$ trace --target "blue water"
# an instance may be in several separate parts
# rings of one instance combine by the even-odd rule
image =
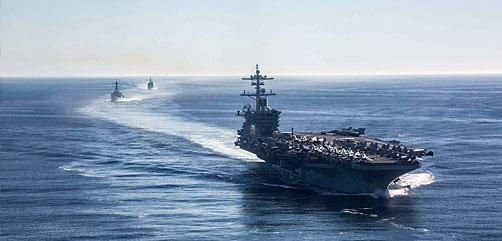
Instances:
[[[389,199],[304,190],[278,182],[255,156],[234,147],[235,131],[241,127],[242,119],[234,115],[248,100],[238,95],[243,89],[252,90],[248,82],[236,77],[164,77],[154,79],[156,90],[146,91],[147,78],[121,78],[122,90],[127,99],[116,104],[109,101],[113,81],[105,78],[1,78],[0,86],[0,240],[207,240],[237,239],[244,240],[323,240],[342,239],[401,240],[420,239],[447,240],[500,239],[502,216],[502,76],[391,76],[277,77],[267,83],[266,88],[273,89],[278,95],[270,98],[270,105],[282,111],[281,130],[288,131],[293,127],[298,131],[319,131],[345,127],[365,127],[371,137],[395,140],[436,151],[434,157],[425,159],[422,168],[401,178],[400,182],[392,186]]]

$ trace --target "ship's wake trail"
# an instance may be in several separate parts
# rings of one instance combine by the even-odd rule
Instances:
[[[133,88],[127,89],[123,92],[125,97],[117,100],[117,102],[143,101],[142,100],[158,98],[167,97],[171,95],[171,93],[160,91],[156,88],[149,90],[145,87],[142,85],[137,85],[137,88]],[[105,100],[110,101],[108,97],[104,97],[103,100]],[[92,103],[95,104],[97,103]]]
[[[79,111],[90,116],[111,121],[122,125],[170,135],[179,136],[210,150],[228,157],[248,161],[262,161],[254,155],[246,152],[234,146],[236,135],[234,130],[225,129],[203,123],[190,121],[176,115],[180,112],[177,106],[172,100],[173,93],[161,92],[152,95],[148,90],[138,89],[134,89],[134,91],[125,90],[124,95],[128,94],[130,99],[126,99],[125,103],[112,103],[101,99],[93,102],[89,105],[82,108]],[[165,105],[167,103],[172,106],[167,110],[161,112],[150,111],[150,107],[159,104]]]

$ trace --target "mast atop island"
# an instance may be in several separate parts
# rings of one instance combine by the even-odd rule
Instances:
[[[262,74],[261,76],[258,64],[256,64],[256,74],[249,77],[242,78],[242,80],[251,80],[251,85],[255,87],[255,93],[251,93],[244,90],[240,95],[249,97],[255,101],[255,108],[253,109],[250,105],[244,106],[242,112],[238,111],[237,115],[245,118],[241,135],[246,135],[253,134],[257,137],[268,136],[272,136],[274,131],[278,131],[278,122],[280,111],[269,107],[267,97],[273,95],[277,95],[271,90],[268,94],[262,86],[265,85],[264,80],[270,80],[275,79]]]

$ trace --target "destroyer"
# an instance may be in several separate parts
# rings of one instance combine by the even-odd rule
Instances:
[[[153,83],[151,77],[150,78],[150,79],[147,85],[148,90],[152,90],[153,88]]]
[[[267,96],[276,95],[272,91],[268,92],[263,88],[264,80],[274,79],[261,74],[258,65],[256,65],[256,74],[242,80],[251,80],[251,85],[256,87],[254,92],[244,92],[239,95],[249,97],[255,100],[254,108],[249,104],[243,107],[242,111],[237,111],[237,115],[245,118],[242,128],[237,131],[239,137],[235,144],[241,148],[253,153],[266,162],[269,167],[277,172],[277,177],[287,183],[307,188],[316,188],[332,190],[337,192],[355,194],[364,194],[385,193],[390,183],[400,176],[421,166],[422,156],[433,155],[433,151],[403,145],[396,141],[385,141],[362,136],[366,133],[364,128],[354,129],[350,128],[318,133],[294,133],[293,129],[288,133],[278,131],[280,111],[269,107]]]
[[[116,81],[115,84],[115,91],[111,93],[111,101],[114,102],[118,101],[119,99],[124,98],[123,94],[119,91],[118,86],[118,81]]]

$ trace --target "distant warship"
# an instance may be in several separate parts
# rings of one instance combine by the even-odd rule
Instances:
[[[118,83],[116,80],[115,85],[115,91],[111,93],[111,101],[114,102],[118,101],[119,99],[124,98],[124,95],[119,91],[118,87]]]
[[[299,133],[278,131],[280,117],[281,112],[268,106],[267,96],[276,95],[271,91],[267,93],[263,87],[265,81],[273,78],[261,75],[258,65],[256,65],[256,74],[242,80],[251,80],[251,85],[255,87],[256,91],[252,92],[243,91],[240,95],[249,97],[255,100],[254,108],[249,104],[243,107],[242,111],[237,111],[237,115],[245,118],[242,128],[237,131],[238,138],[234,145],[253,153],[266,162],[269,167],[275,171],[277,178],[287,183],[311,189],[320,188],[348,194],[372,194],[385,193],[390,183],[396,180],[399,176],[421,167],[422,156],[433,155],[433,151],[403,145],[396,141],[386,141],[361,136],[367,133],[364,128],[355,129],[349,128],[318,133]]]
[[[153,83],[151,78],[151,76],[147,86],[148,90],[152,90],[153,88]]]

